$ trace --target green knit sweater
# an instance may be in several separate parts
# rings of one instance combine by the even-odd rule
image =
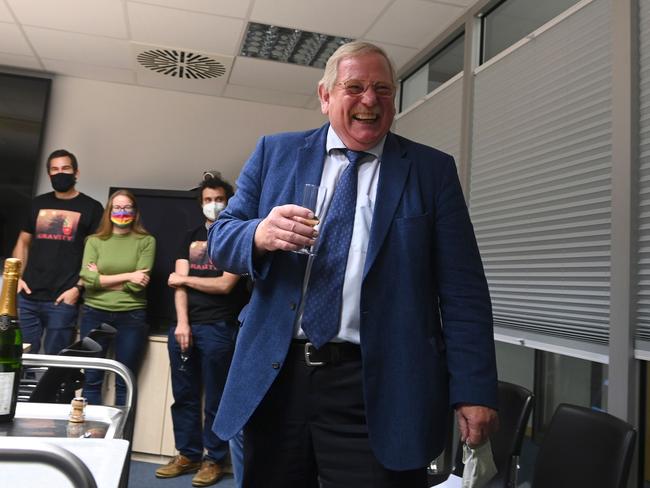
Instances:
[[[112,275],[132,272],[138,270],[147,269],[151,270],[154,262],[155,252],[155,238],[149,234],[145,236],[132,233],[126,234],[115,234],[104,240],[97,237],[89,237],[86,241],[80,275],[86,286],[85,303],[91,307],[103,310],[119,312],[146,308],[146,293],[143,287],[127,281],[122,286],[120,290],[111,290],[100,287],[100,275]],[[96,263],[99,272],[90,271],[86,266],[90,263]]]

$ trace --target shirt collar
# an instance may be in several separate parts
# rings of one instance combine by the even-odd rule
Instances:
[[[331,154],[331,150],[345,150],[346,147],[333,128],[330,123],[327,134],[326,147],[327,155]],[[380,161],[386,139],[386,135],[380,139],[380,140],[376,145],[369,149],[364,151],[372,155]]]

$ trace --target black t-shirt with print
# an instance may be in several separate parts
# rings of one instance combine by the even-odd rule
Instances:
[[[29,296],[23,292],[23,296],[39,301],[53,301],[64,291],[72,287],[78,281],[84,246],[85,238],[96,231],[104,209],[99,202],[81,193],[72,199],[57,199],[53,191],[33,198],[31,211],[22,229],[33,236],[28,253],[27,265],[22,277],[32,292]]]
[[[224,320],[235,324],[239,313],[248,300],[249,296],[246,285],[246,280],[243,276],[229,294],[209,294],[186,286],[188,297],[188,306],[189,320],[191,324],[207,324],[220,320]],[[188,260],[190,266],[189,275],[199,277],[218,277],[223,275],[223,270],[217,268],[211,261],[207,252],[207,230],[204,224],[194,229],[189,231],[177,258]]]

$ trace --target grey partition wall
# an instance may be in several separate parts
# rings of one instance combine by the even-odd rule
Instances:
[[[394,129],[396,133],[415,141],[434,147],[450,154],[456,159],[457,165],[460,154],[462,99],[463,79],[460,73],[429,94],[424,99],[396,117]]]

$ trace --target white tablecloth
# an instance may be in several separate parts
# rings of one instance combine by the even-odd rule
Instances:
[[[38,438],[32,437],[0,437],[0,447],[15,447],[44,448],[53,444],[74,454],[84,462],[92,474],[99,488],[116,488],[119,484],[129,445],[128,441],[121,439]],[[0,453],[0,466],[2,486],[41,486],[51,488],[67,488],[73,486],[66,477],[54,468],[45,465],[34,463],[15,463],[3,462]]]

